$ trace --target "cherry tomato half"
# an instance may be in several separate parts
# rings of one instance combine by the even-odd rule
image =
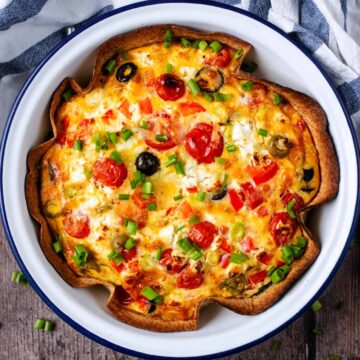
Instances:
[[[231,54],[228,48],[223,48],[217,53],[213,55],[205,61],[205,64],[213,66],[224,68],[229,65],[229,64],[231,61]]]
[[[186,134],[185,141],[186,141],[185,146],[187,152],[200,163],[212,163],[216,157],[222,156],[223,148],[224,144],[223,142],[223,138],[219,132],[213,131],[213,127],[211,124],[203,123],[198,123]]]
[[[197,103],[192,101],[189,101],[185,102],[181,102],[178,106],[179,112],[183,115],[188,116],[186,115],[191,115],[199,112],[203,112],[206,111],[204,107]]]
[[[257,166],[247,166],[246,169],[249,174],[253,179],[256,185],[258,185],[268,181],[269,180],[273,177],[274,177],[277,172],[279,168],[279,167],[275,162],[270,160],[266,164]]]
[[[178,277],[177,280],[177,287],[179,288],[194,289],[199,287],[203,282],[203,275],[194,271],[189,267],[187,266],[180,272]]]
[[[93,170],[93,175],[95,180],[106,186],[116,187],[120,187],[126,179],[127,175],[127,169],[123,163],[118,164],[116,161],[110,158],[103,158],[96,161]]]
[[[304,202],[301,196],[296,193],[290,192],[288,191],[282,195],[281,199],[284,205],[286,206],[290,201],[295,200],[296,202],[294,206],[293,205],[292,210],[297,211],[298,211],[303,208],[304,204]]]
[[[290,215],[286,212],[278,212],[273,214],[270,221],[270,232],[277,246],[284,245],[288,243],[292,238],[296,229],[297,225],[296,221],[290,217]]]
[[[128,262],[135,258],[137,254],[137,248],[136,246],[129,250],[125,249],[122,250],[121,254],[125,260],[127,262]]]
[[[175,75],[171,74],[163,74],[156,79],[155,84],[155,89],[159,97],[160,97],[164,100],[169,101],[174,101],[179,99],[183,96],[185,92],[185,88],[184,81]]]
[[[75,213],[70,213],[66,215],[63,221],[63,224],[66,232],[71,236],[77,238],[83,238],[88,236],[90,232],[90,222],[88,216],[84,214],[77,212]]]
[[[205,248],[211,245],[217,232],[216,226],[207,221],[204,221],[194,225],[190,228],[189,235],[190,240],[201,248]]]

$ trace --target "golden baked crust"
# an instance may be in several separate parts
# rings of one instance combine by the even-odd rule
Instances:
[[[311,202],[302,212],[300,216],[303,220],[305,213],[309,208],[326,202],[336,195],[339,182],[339,170],[336,155],[327,128],[326,116],[319,104],[306,95],[264,80],[260,80],[253,76],[240,70],[241,64],[252,45],[231,36],[219,33],[204,33],[173,25],[162,25],[138,29],[132,32],[114,37],[101,45],[97,52],[92,79],[87,87],[83,89],[73,78],[66,78],[55,92],[50,108],[50,116],[54,138],[34,148],[28,155],[28,164],[29,170],[26,180],[26,194],[29,211],[33,217],[40,225],[40,244],[47,258],[64,279],[74,287],[86,287],[98,284],[102,284],[110,291],[110,295],[107,306],[110,312],[120,320],[131,325],[150,330],[164,332],[172,331],[193,330],[198,327],[198,316],[201,306],[205,305],[210,302],[218,303],[240,314],[256,314],[265,310],[275,303],[291,285],[315,260],[320,250],[319,244],[312,238],[302,221],[299,222],[308,242],[304,255],[293,263],[290,273],[282,282],[271,286],[258,295],[245,299],[212,297],[198,304],[196,315],[193,319],[168,321],[146,316],[130,310],[123,306],[119,300],[121,288],[110,283],[89,277],[80,277],[70,268],[65,260],[56,254],[52,246],[53,240],[51,231],[41,209],[39,186],[40,180],[39,164],[43,156],[53,144],[57,135],[57,129],[55,125],[55,113],[61,102],[61,95],[65,89],[71,87],[76,94],[86,94],[99,85],[102,79],[101,70],[108,59],[112,57],[119,49],[126,51],[147,45],[162,42],[168,29],[172,30],[174,37],[184,37],[191,40],[201,38],[207,41],[216,40],[233,49],[244,48],[244,55],[240,58],[233,75],[239,79],[252,79],[267,86],[279,94],[291,104],[302,116],[310,130],[318,155],[321,179],[319,190]]]

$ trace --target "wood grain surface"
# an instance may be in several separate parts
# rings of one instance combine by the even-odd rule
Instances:
[[[319,312],[315,313],[309,310],[301,317],[291,325],[268,341],[240,353],[224,358],[230,360],[267,360],[271,359],[286,360],[326,360],[332,354],[341,356],[343,360],[360,360],[360,251],[359,238],[346,256],[345,260],[337,274],[320,299],[323,306]],[[65,360],[92,359],[97,360],[136,359],[108,349],[94,342],[77,332],[50,311],[29,285],[24,286],[11,282],[11,275],[13,271],[17,271],[18,267],[9,247],[0,223],[0,336],[0,360],[33,360],[38,359]],[[44,318],[53,320],[56,325],[54,332],[48,333],[33,329],[33,323],[36,318]],[[276,351],[271,350],[272,342],[280,340],[280,349]],[[316,336],[313,332],[314,328],[320,329],[324,335]],[[344,308],[340,310],[335,309],[340,301],[344,301]]]

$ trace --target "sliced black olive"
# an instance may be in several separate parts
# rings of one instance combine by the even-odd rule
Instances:
[[[160,166],[160,162],[157,156],[149,152],[143,152],[138,155],[138,156],[135,163],[137,170],[144,174],[148,176],[150,176],[157,172]]]
[[[289,152],[292,146],[292,145],[288,138],[284,137],[280,135],[276,135],[271,137],[269,144],[269,150],[271,155],[278,158],[284,158]]]
[[[221,71],[214,67],[209,66],[205,67],[204,67],[198,71],[195,77],[195,79],[201,90],[208,93],[214,93],[220,90],[224,83],[224,77]]]
[[[304,187],[300,189],[302,190],[301,191],[308,193],[313,192],[311,191],[316,190],[314,188]]]
[[[121,65],[118,69],[116,75],[117,80],[120,82],[128,82],[135,74],[137,70],[137,66],[133,63],[132,62],[128,62],[126,63]]]
[[[148,311],[149,314],[154,312],[156,309],[156,305],[155,304],[151,304],[151,305]]]
[[[314,174],[314,169],[312,168],[308,168],[310,169],[303,169],[303,179],[305,182],[309,182],[313,178]]]
[[[223,188],[218,192],[214,194],[213,195],[211,199],[214,200],[220,200],[224,198],[226,196],[227,192],[227,188],[225,188],[227,187]]]

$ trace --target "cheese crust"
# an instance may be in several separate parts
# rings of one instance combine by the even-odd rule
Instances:
[[[119,320],[146,329],[157,331],[176,331],[197,329],[200,308],[210,302],[216,302],[240,314],[256,314],[270,307],[315,260],[320,248],[303,223],[309,208],[325,203],[336,195],[339,182],[338,161],[328,132],[325,113],[315,101],[304,94],[258,78],[242,69],[242,64],[251,47],[248,43],[222,33],[204,33],[173,25],[163,25],[144,28],[111,38],[98,49],[92,80],[84,90],[73,78],[65,78],[55,93],[49,110],[54,138],[36,147],[29,153],[26,192],[29,211],[40,225],[40,243],[47,258],[67,282],[76,287],[84,287],[101,284],[111,291],[107,307]],[[176,100],[165,100],[154,82],[168,71],[185,84],[184,94]],[[216,92],[201,91],[198,95],[187,83],[199,78],[199,70],[207,67],[224,82]],[[189,135],[200,124],[211,132],[211,141],[202,160],[189,149],[200,133],[195,131],[194,139]],[[140,177],[135,162],[143,152],[149,152],[158,158],[160,166],[154,174]],[[129,63],[135,66],[135,75],[125,81],[119,81],[118,68]],[[111,163],[111,171],[118,171],[116,178],[104,174],[109,168],[99,166],[105,162]],[[199,49],[191,44],[197,39],[214,45]],[[230,55],[226,65],[218,62],[219,56]],[[111,59],[115,63],[113,71],[104,71]],[[81,248],[87,253],[85,261],[79,259]],[[61,245],[61,254],[54,250],[54,241]],[[171,44],[163,45],[170,32],[172,36]],[[199,240],[197,229],[207,234]],[[209,146],[215,154],[209,161]],[[164,149],[170,140],[174,142],[172,147]],[[71,98],[63,98],[70,88]],[[129,76],[129,67],[122,76]]]

